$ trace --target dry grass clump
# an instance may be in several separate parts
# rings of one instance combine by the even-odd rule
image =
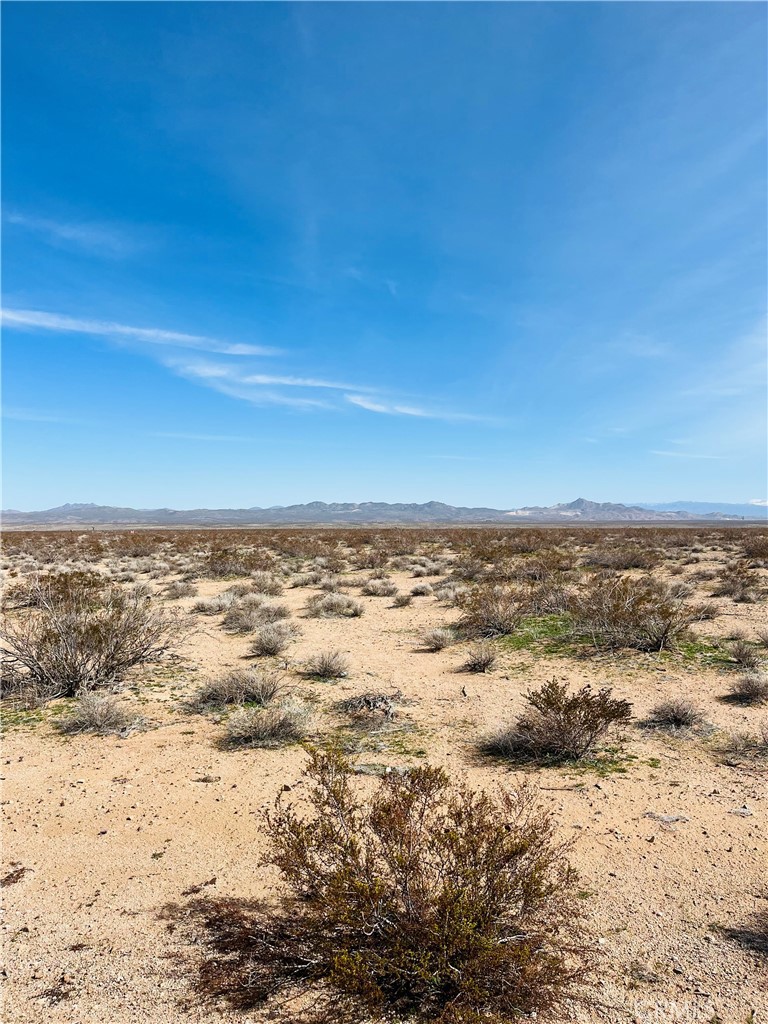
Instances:
[[[226,591],[209,599],[202,599],[196,602],[192,607],[192,611],[202,614],[209,615],[219,614],[226,611],[233,605],[236,600],[236,595],[230,591]]]
[[[288,606],[268,602],[261,594],[250,594],[231,605],[222,622],[222,626],[229,631],[239,633],[252,632],[260,626],[289,618],[291,613]]]
[[[174,600],[187,597],[192,597],[197,595],[198,589],[193,583],[186,581],[173,581],[166,586],[164,590],[164,596],[169,599]]]
[[[362,585],[361,593],[367,596],[385,597],[394,596],[397,592],[397,587],[391,580],[383,578],[371,578]]]
[[[269,572],[258,570],[251,573],[251,585],[252,591],[258,593],[270,596],[278,596],[282,594],[283,590],[282,582]]]
[[[257,628],[248,652],[253,656],[260,657],[276,656],[284,652],[299,632],[296,626],[282,622],[267,623]]]
[[[519,626],[525,610],[520,601],[518,592],[502,585],[476,585],[459,599],[458,604],[462,611],[458,626],[460,633],[467,638],[489,638],[513,634]]]
[[[274,674],[242,669],[228,672],[221,676],[207,681],[198,688],[188,703],[190,709],[199,712],[219,711],[231,705],[252,704],[266,706],[277,698],[282,692],[282,685],[279,677]]]
[[[670,730],[674,731],[688,729],[701,724],[704,718],[703,713],[691,702],[684,698],[678,697],[662,701],[651,710],[646,725],[653,728]]]
[[[481,641],[470,648],[467,658],[462,667],[464,671],[475,673],[484,673],[490,671],[494,666],[497,660],[497,652],[493,645],[487,641]]]
[[[412,604],[412,594],[399,593],[395,595],[393,602],[393,606],[399,608],[406,607]]]
[[[360,617],[365,609],[361,603],[345,595],[334,593],[312,595],[307,602],[306,613],[309,617],[317,618],[340,617]]]
[[[421,583],[412,587],[410,593],[413,597],[432,596],[434,592],[432,586],[427,583]]]
[[[572,623],[571,632],[573,636],[588,639],[598,648],[618,649],[624,647],[644,651],[658,651],[675,648],[677,644],[688,637],[690,624],[701,620],[705,610],[701,606],[686,604],[687,589],[672,589],[650,576],[637,578],[600,574],[591,578],[581,590],[571,595],[568,610]]]
[[[729,733],[719,745],[718,750],[728,761],[737,763],[745,761],[762,761],[768,758],[768,721],[763,721],[755,733],[744,731]]]
[[[735,562],[722,569],[718,575],[716,584],[712,591],[713,596],[729,596],[736,603],[755,603],[763,596],[760,577],[758,573],[749,567],[747,562]]]
[[[349,673],[349,662],[340,651],[325,651],[312,656],[305,662],[304,670],[306,675],[326,680],[346,677]]]
[[[762,658],[757,648],[739,636],[731,644],[728,652],[730,657],[740,668],[748,670],[758,669],[762,664]]]
[[[355,793],[351,765],[340,752],[313,753],[306,771],[311,809],[306,816],[281,799],[267,818],[272,847],[268,861],[280,870],[285,887],[279,902],[271,907],[229,899],[198,904],[207,934],[202,947],[214,950],[202,965],[197,990],[211,1001],[225,1000],[239,1010],[262,1010],[302,995],[310,1008],[308,1019],[358,1021],[373,1019],[448,1024],[501,1024],[522,1018],[559,1019],[587,998],[587,981],[595,961],[577,894],[578,878],[566,859],[569,847],[557,837],[554,821],[526,788],[493,796],[451,782],[443,769],[426,766],[387,775],[365,799]]]
[[[93,733],[99,735],[122,733],[138,721],[129,714],[115,697],[108,695],[101,695],[91,692],[84,692],[78,699],[76,705],[68,715],[55,724],[58,731],[67,734]]]
[[[424,632],[420,638],[420,646],[426,650],[435,653],[444,649],[456,641],[456,636],[450,629],[442,628],[436,628]]]
[[[768,703],[768,675],[762,672],[751,672],[741,677],[732,684],[728,697],[734,703],[749,705],[757,705]]]
[[[757,643],[763,647],[768,648],[768,628],[762,628],[756,630]]]
[[[552,680],[539,689],[526,693],[526,699],[532,710],[522,715],[513,726],[506,727],[481,742],[481,748],[485,753],[518,761],[553,763],[581,759],[594,751],[599,741],[605,737],[612,727],[629,723],[633,708],[629,702],[611,698],[611,688],[603,688],[594,693],[589,685],[569,694],[567,684]]]
[[[4,670],[17,677],[23,677],[34,690],[48,699],[60,696],[74,696],[79,692],[121,679],[131,666],[157,660],[181,642],[188,632],[174,613],[155,609],[147,598],[136,591],[126,591],[99,577],[62,573],[35,579],[30,586],[32,608],[13,618],[7,616],[0,630]]]
[[[295,702],[277,707],[264,709],[243,707],[236,709],[227,719],[225,729],[225,740],[228,745],[246,746],[259,748],[283,746],[301,741],[306,736],[309,717],[307,709],[302,705]]]

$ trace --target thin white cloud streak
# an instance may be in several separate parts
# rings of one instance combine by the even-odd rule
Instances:
[[[35,329],[63,333],[85,334],[109,338],[123,338],[155,345],[195,349],[223,355],[242,356],[263,356],[276,354],[278,350],[268,347],[224,342],[204,336],[153,328],[144,328],[105,321],[83,319],[41,311],[17,309],[3,309],[2,314],[2,325],[11,329]]]
[[[768,507],[768,500],[764,499],[749,499],[748,504],[756,506],[764,507]]]
[[[127,231],[122,231],[112,226],[91,222],[74,223],[27,215],[18,211],[11,211],[5,214],[5,222],[43,236],[48,243],[58,246],[72,246],[105,256],[119,258],[130,256],[147,247],[146,243]]]
[[[447,411],[431,410],[370,399],[362,395],[352,394],[345,394],[344,398],[349,403],[374,413],[392,416],[401,416],[448,421],[460,421],[484,423],[493,423],[498,421],[491,417]]]

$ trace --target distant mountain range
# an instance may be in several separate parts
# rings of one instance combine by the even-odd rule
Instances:
[[[8,510],[1,513],[4,526],[114,525],[203,526],[387,524],[567,523],[572,522],[618,523],[627,522],[671,522],[768,520],[768,509],[764,506],[683,502],[642,506],[590,501],[580,498],[568,503],[545,507],[536,506],[510,510],[486,508],[457,507],[434,501],[421,504],[373,502],[351,503],[329,503],[319,502],[266,508],[177,510],[166,508],[148,510],[87,504],[68,504],[43,511],[27,512]]]

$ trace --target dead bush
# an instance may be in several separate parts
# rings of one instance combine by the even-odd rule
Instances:
[[[192,610],[198,613],[208,615],[219,614],[228,610],[236,602],[236,597],[234,593],[227,591],[210,599],[202,599],[194,603]]]
[[[358,617],[363,614],[364,608],[362,604],[345,595],[334,593],[313,595],[307,602],[306,613],[309,617],[318,617],[322,618],[333,617]]]
[[[230,745],[257,747],[277,747],[298,742],[304,738],[307,731],[308,713],[305,707],[296,702],[278,707],[265,709],[242,707],[235,710],[226,720],[226,743]]]
[[[325,651],[312,656],[305,663],[304,670],[307,675],[323,679],[345,678],[349,672],[349,663],[342,653],[337,651]]]
[[[450,629],[440,628],[436,628],[423,633],[420,639],[420,646],[426,650],[435,653],[441,651],[451,644],[455,642],[456,638],[454,634]]]
[[[591,578],[580,591],[573,592],[569,601],[568,610],[572,622],[571,633],[574,637],[588,639],[598,648],[618,649],[624,647],[644,651],[656,651],[672,649],[689,635],[689,626],[702,618],[701,606],[687,604],[683,592],[676,593],[664,584],[649,576],[638,578],[599,574]]]
[[[629,723],[633,707],[629,702],[611,698],[611,688],[604,688],[594,692],[588,685],[570,694],[567,684],[552,680],[539,689],[526,693],[526,699],[532,710],[521,716],[514,725],[505,728],[481,742],[481,749],[488,754],[518,761],[551,762],[578,760],[593,752],[598,742],[605,737],[612,727]]]
[[[258,569],[251,574],[251,586],[254,592],[271,596],[278,596],[282,594],[283,588],[281,581],[270,573]]]
[[[260,626],[280,621],[290,617],[290,609],[285,605],[270,603],[258,593],[239,600],[229,608],[222,622],[223,627],[229,631],[237,633],[243,633],[252,632]]]
[[[743,669],[752,670],[760,668],[762,661],[760,653],[754,645],[741,638],[737,638],[730,646],[728,652],[730,659]]]
[[[188,597],[192,597],[197,595],[198,589],[193,583],[184,581],[174,581],[167,585],[164,591],[165,597],[172,600]]]
[[[241,669],[228,672],[221,676],[207,681],[200,686],[188,703],[189,708],[198,712],[218,711],[232,705],[245,704],[253,704],[265,706],[277,698],[283,690],[280,679],[276,674]]]
[[[410,592],[412,597],[431,596],[434,592],[431,585],[427,583],[421,583],[412,587]]]
[[[55,724],[58,731],[67,734],[94,733],[100,735],[123,732],[136,722],[136,718],[130,715],[115,697],[99,695],[93,692],[86,692],[79,697],[73,710]]]
[[[442,769],[425,766],[383,777],[372,795],[356,796],[351,767],[341,752],[313,753],[308,768],[310,811],[305,817],[280,799],[267,820],[273,847],[267,860],[281,871],[285,889],[274,907],[223,900],[197,904],[207,933],[204,948],[212,949],[201,967],[199,993],[213,1001],[224,999],[241,1011],[285,1006],[286,1001],[305,994],[311,1020],[404,1020],[450,1024],[501,1024],[524,1017],[552,1020],[571,1013],[576,1003],[588,1001],[594,960],[577,891],[578,878],[567,860],[569,846],[557,837],[554,821],[526,788],[493,796],[451,782]]]
[[[754,603],[760,599],[762,595],[760,576],[755,570],[750,569],[746,562],[737,562],[729,565],[720,571],[712,592],[713,596],[729,596],[736,603]]]
[[[660,703],[651,710],[646,725],[652,728],[663,729],[674,731],[688,729],[703,723],[703,714],[693,703],[684,698],[671,698]]]
[[[497,653],[491,642],[483,641],[470,648],[467,658],[463,665],[463,670],[468,672],[477,673],[484,673],[491,670],[494,666],[497,660]]]
[[[624,547],[610,547],[590,552],[583,560],[583,565],[615,570],[641,569],[648,570],[655,568],[661,561],[658,552],[637,546],[628,546]]]
[[[63,574],[37,580],[30,585],[34,607],[14,618],[7,617],[0,631],[3,664],[9,673],[24,677],[31,686],[49,699],[60,696],[73,696],[81,691],[118,680],[134,665],[157,660],[181,642],[188,632],[174,613],[154,609],[148,599],[135,591],[127,591],[109,583],[77,582],[74,574]]]
[[[412,604],[412,598],[411,594],[399,593],[394,597],[393,606],[399,608],[406,607]]]
[[[373,578],[368,580],[362,585],[361,592],[367,596],[386,597],[395,595],[397,592],[397,587],[391,580],[382,578]]]
[[[470,638],[490,638],[514,633],[519,626],[525,610],[521,604],[517,591],[501,585],[477,585],[466,593],[460,596],[457,603],[463,613],[458,624],[458,631],[464,636]]]
[[[260,657],[277,656],[285,651],[298,632],[295,626],[282,622],[264,624],[257,629],[249,649],[251,656]]]
[[[768,702],[768,676],[761,672],[751,672],[737,679],[732,685],[729,694],[729,699],[734,703],[750,705],[758,705]]]

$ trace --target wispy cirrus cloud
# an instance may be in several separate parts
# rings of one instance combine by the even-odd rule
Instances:
[[[376,397],[372,398],[359,394],[344,394],[346,402],[374,413],[392,416],[400,416],[447,421],[457,421],[493,423],[498,421],[492,417],[460,412],[437,409],[430,409],[393,402]]]
[[[25,408],[11,407],[6,406],[2,410],[2,418],[8,420],[24,422],[55,423],[74,423],[78,422],[70,417],[51,412]]]
[[[683,451],[657,450],[651,450],[649,453],[655,456],[677,458],[683,459],[708,460],[722,460],[726,456],[720,455],[687,452]]]
[[[240,356],[264,356],[277,354],[277,349],[259,345],[232,343],[200,335],[195,335],[158,328],[139,327],[107,321],[85,319],[35,310],[15,309],[3,309],[2,314],[2,325],[7,328],[35,329],[61,333],[84,334],[109,338],[125,339],[155,345],[195,349],[223,355]]]
[[[31,215],[15,210],[5,212],[4,219],[6,223],[22,228],[39,236],[47,243],[58,247],[75,248],[111,258],[124,258],[135,254],[147,248],[148,244],[147,240],[140,237],[135,230],[92,221],[65,221]]]

